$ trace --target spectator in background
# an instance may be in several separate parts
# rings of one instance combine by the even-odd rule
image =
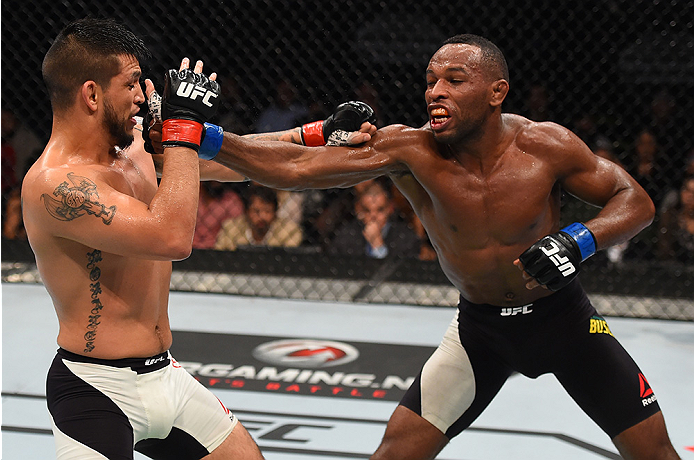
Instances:
[[[3,135],[0,155],[1,165],[1,176],[0,180],[1,192],[1,202],[0,206],[3,212],[2,215],[3,229],[6,215],[4,211],[6,210],[9,203],[10,196],[17,191],[20,187],[21,182],[17,176],[17,155],[14,149],[10,143],[6,141]]]
[[[657,245],[657,258],[662,259],[672,259],[687,262],[694,260],[694,174],[685,178],[679,191],[679,196],[675,205],[665,211],[662,215],[659,224],[659,235]]]
[[[245,207],[245,211],[243,215],[224,221],[218,234],[214,248],[220,250],[235,250],[241,246],[259,246],[292,247],[299,246],[302,240],[301,228],[291,220],[284,219],[277,217],[278,200],[275,190],[259,185],[250,185],[242,195]]]
[[[2,220],[2,237],[9,239],[26,239],[26,233],[23,220],[21,205],[20,187],[14,187],[3,200],[4,204]]]
[[[3,181],[5,177],[4,163],[5,159],[5,146],[11,147],[14,154],[14,168],[15,178],[18,183],[23,179],[23,175],[40,155],[44,149],[45,145],[36,134],[23,124],[17,116],[10,110],[2,107],[0,124],[1,128],[3,149],[2,153],[3,165]]]
[[[273,101],[260,115],[255,127],[257,133],[282,131],[293,128],[307,122],[325,118],[321,105],[314,105],[311,110],[304,104],[298,101],[295,87],[288,81],[284,79],[279,79],[276,86]],[[303,219],[303,203],[306,193],[293,191],[282,191],[276,190],[278,197],[278,203],[277,216],[282,219],[290,219],[300,226]],[[310,120],[310,116],[319,116]]]
[[[210,249],[214,248],[216,242],[217,236],[221,230],[222,222],[243,215],[244,211],[244,205],[242,200],[238,193],[227,183],[223,183],[215,181],[202,181],[200,184],[200,191],[195,232],[193,242],[193,248],[198,249]]]
[[[323,190],[308,190],[303,208],[303,219],[302,226],[304,233],[304,245],[320,247],[326,250],[330,241],[334,238],[336,229],[343,224],[354,218],[353,214],[355,197],[355,188],[331,188]]]
[[[667,191],[661,203],[660,209],[656,210],[661,214],[663,214],[678,203],[681,188],[681,184],[679,187],[674,187]],[[686,156],[685,165],[683,169],[683,174],[684,180],[688,179],[690,176],[694,176],[694,148],[692,148]]]
[[[21,183],[26,172],[42,152],[44,145],[34,133],[21,123],[12,111],[2,107],[0,124],[1,130],[1,176],[0,180],[1,186],[1,195],[0,206],[2,218],[2,236],[9,239],[25,238],[26,234],[24,228],[21,207],[20,191]]]
[[[411,205],[397,187],[391,182],[390,187],[390,192],[393,198],[393,203],[395,208],[395,212],[398,218],[407,224],[410,229],[412,229],[419,239],[420,243],[419,248],[419,260],[428,261],[433,261],[437,260],[437,255],[419,218],[415,213]]]
[[[303,192],[295,192],[284,190],[273,189],[277,196],[277,204],[276,217],[280,219],[294,221],[298,226],[302,226],[303,216],[303,208],[306,194]],[[249,185],[264,187],[263,185],[252,180]]]
[[[370,180],[362,183],[360,188],[357,192],[357,198],[354,208],[355,219],[346,223],[337,230],[335,238],[328,248],[328,253],[370,257],[380,259],[391,256],[417,258],[420,250],[420,240],[414,232],[406,223],[394,219],[394,205],[389,190],[379,180]]]
[[[295,87],[286,80],[280,79],[277,83],[273,100],[269,106],[262,111],[255,125],[255,132],[259,133],[281,131],[296,127],[300,121],[305,119],[308,115],[308,110],[304,104],[298,101]]]
[[[687,112],[678,104],[678,100],[668,88],[653,88],[653,96],[647,108],[647,112],[640,125],[647,127],[655,138],[658,146],[658,155],[655,161],[667,179],[666,189],[679,190],[684,174],[686,154],[694,147],[692,133],[694,129],[691,114]],[[678,87],[672,90],[681,91]]]
[[[5,190],[5,176],[3,173],[2,212],[2,236],[7,239],[27,239],[22,212],[21,191],[21,181],[15,182],[13,186]],[[14,149],[10,146],[6,147],[3,142],[2,152],[3,166],[4,170],[5,157],[6,153],[14,153]],[[23,178],[29,167],[33,164],[36,158],[31,157],[26,163],[27,170],[22,170],[18,177]]]
[[[644,128],[637,135],[634,141],[632,150],[624,161],[624,166],[627,171],[647,192],[658,209],[666,191],[672,187],[672,166],[659,144],[656,136],[652,130],[648,128]]]

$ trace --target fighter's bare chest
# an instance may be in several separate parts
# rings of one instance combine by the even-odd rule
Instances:
[[[555,180],[543,171],[541,165],[514,163],[500,167],[488,174],[471,173],[463,168],[449,168],[426,186],[430,197],[430,209],[424,213],[441,229],[446,228],[448,234],[462,235],[481,242],[495,239],[504,244],[513,244],[520,230],[531,228],[556,204]]]

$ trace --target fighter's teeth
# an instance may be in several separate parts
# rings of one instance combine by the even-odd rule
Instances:
[[[436,108],[431,111],[431,115],[434,117],[439,116],[444,116],[444,117],[448,115],[447,111],[443,108]]]

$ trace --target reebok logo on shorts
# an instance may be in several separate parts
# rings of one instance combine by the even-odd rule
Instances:
[[[639,372],[640,395],[642,402],[643,406],[647,406],[652,403],[657,399],[647,380],[643,374]]]
[[[607,334],[614,337],[608,326],[606,321],[600,317],[594,315],[590,320],[590,326],[589,333],[594,334]]]

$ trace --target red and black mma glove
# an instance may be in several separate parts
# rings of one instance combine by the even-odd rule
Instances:
[[[530,275],[540,284],[545,286],[552,291],[557,291],[570,283],[579,273],[579,264],[596,252],[596,241],[591,231],[581,223],[574,223],[557,232],[544,237],[534,244],[519,257],[525,271]]]
[[[346,145],[349,133],[358,131],[364,122],[375,124],[376,118],[374,111],[369,105],[360,101],[351,101],[340,104],[335,110],[334,113],[324,120],[314,122],[303,125],[301,129],[301,134],[304,145],[309,146],[338,145]]]
[[[200,146],[205,122],[215,114],[220,100],[220,87],[217,82],[209,79],[206,75],[196,73],[189,69],[178,70],[170,69],[165,76],[165,85],[162,100],[162,107],[161,111],[163,123],[162,130],[162,147],[182,146],[190,148],[197,152]]]

